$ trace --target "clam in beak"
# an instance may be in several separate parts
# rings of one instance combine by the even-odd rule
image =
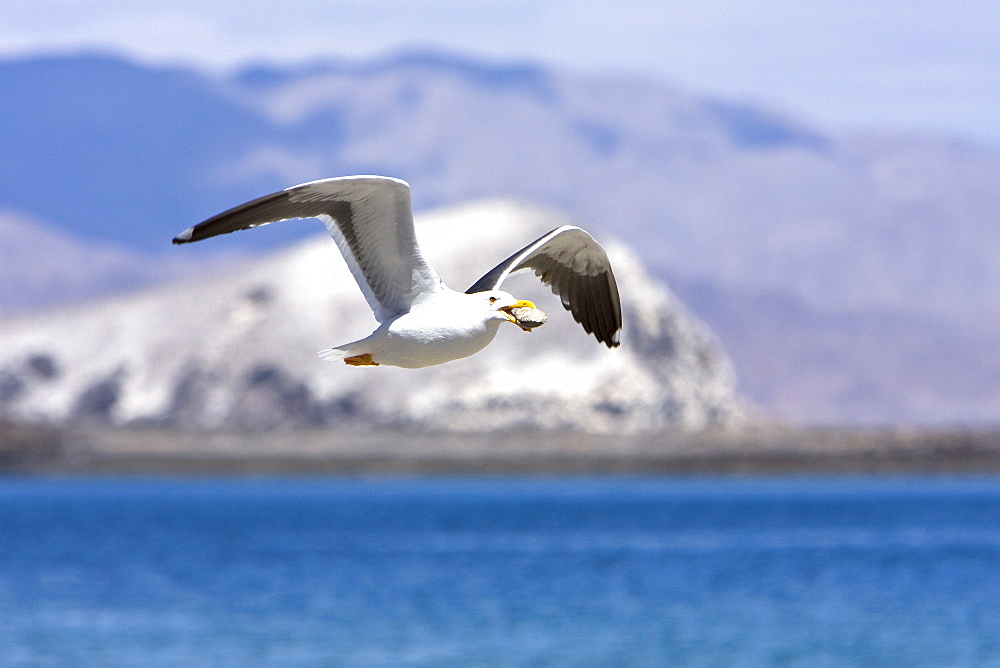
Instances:
[[[519,300],[513,305],[500,308],[499,310],[504,313],[508,320],[517,325],[524,331],[529,332],[532,330],[531,329],[522,325],[512,313],[511,310],[519,308],[528,308],[535,309],[536,307],[533,302],[526,300]]]

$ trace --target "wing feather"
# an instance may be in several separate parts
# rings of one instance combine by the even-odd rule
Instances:
[[[415,237],[408,184],[398,179],[374,176],[357,176],[326,179],[302,184],[251,201],[219,214],[177,235],[172,242],[181,244],[284,220],[315,217],[323,221],[342,254],[379,323],[406,312],[422,295],[439,291],[442,287],[440,279],[424,258]]]
[[[559,297],[563,305],[588,334],[592,334],[609,347],[619,346],[622,323],[620,299],[615,279],[606,252],[588,233],[578,227],[566,225],[552,230],[500,263],[468,289],[467,293],[497,289],[512,272],[530,269]]]

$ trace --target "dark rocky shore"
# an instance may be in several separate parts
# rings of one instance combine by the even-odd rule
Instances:
[[[886,472],[1000,472],[1000,430],[950,429],[802,428],[761,426],[738,430],[614,437],[583,434],[512,432],[489,434],[339,431],[335,430],[247,432],[183,432],[155,429],[84,429],[62,430],[0,423],[0,471],[15,474],[578,474],[705,474]]]

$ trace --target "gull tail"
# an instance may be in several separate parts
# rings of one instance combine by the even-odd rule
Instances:
[[[325,361],[334,362],[343,360],[348,355],[348,351],[342,348],[329,348],[318,352],[318,356]]]
[[[378,366],[379,364],[373,361],[369,346],[365,345],[367,342],[366,338],[361,340],[323,350],[318,353],[319,357],[324,360],[333,362],[342,361],[351,366]]]
[[[321,359],[332,362],[341,361],[346,357],[358,354],[364,351],[358,349],[365,339],[362,339],[338,346],[329,348],[318,352],[317,354]]]

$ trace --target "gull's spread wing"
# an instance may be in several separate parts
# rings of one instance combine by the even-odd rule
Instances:
[[[315,217],[322,220],[341,251],[352,273],[379,323],[406,312],[421,295],[442,289],[440,278],[423,257],[415,237],[408,184],[402,180],[376,176],[356,176],[325,179],[299,185],[262,197],[219,214],[179,234],[172,241],[177,245],[283,220]]]
[[[481,278],[465,292],[472,293],[495,289],[513,272],[529,268],[561,298],[562,304],[585,329],[610,348],[619,346],[622,321],[619,293],[606,252],[588,233],[578,227],[566,225],[549,232],[505,260]]]

